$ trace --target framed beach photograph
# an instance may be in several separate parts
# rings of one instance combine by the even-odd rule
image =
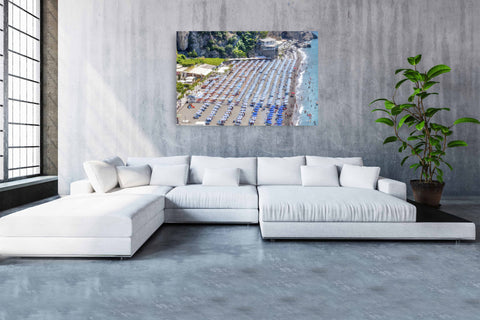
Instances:
[[[316,126],[318,121],[318,33],[313,31],[177,31],[176,73],[176,91],[177,95],[176,120],[178,125],[215,126]]]

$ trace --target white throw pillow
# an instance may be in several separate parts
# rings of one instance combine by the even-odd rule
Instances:
[[[253,157],[226,158],[220,157],[198,156],[192,156],[190,164],[190,173],[188,183],[193,184],[201,184],[204,176],[204,170],[207,168],[240,168],[240,183],[243,184],[256,185],[257,181],[257,159]]]
[[[117,172],[115,167],[103,161],[95,161],[87,161],[83,163],[84,170],[92,186],[97,193],[105,193],[111,190],[116,187],[118,183],[117,176]]]
[[[121,158],[117,156],[113,156],[103,160],[105,162],[115,167],[121,166],[125,166],[125,164]]]
[[[376,189],[378,179],[380,172],[380,167],[366,167],[345,164],[342,169],[340,177],[340,182],[341,186],[346,187],[350,187],[370,189]]]
[[[302,183],[300,166],[305,165],[305,156],[297,156],[295,157],[286,157],[282,158],[268,157],[258,157],[258,176],[257,181],[258,185],[301,185]]]
[[[302,185],[305,186],[328,187],[339,187],[339,181],[337,169],[336,165],[327,165],[323,166],[302,166],[301,171]]]
[[[204,174],[202,184],[208,186],[239,186],[240,180],[240,168],[204,168]]]
[[[151,178],[150,185],[173,186],[183,186],[187,184],[188,175],[189,167],[187,164],[181,164],[179,165],[157,165],[153,166]]]
[[[343,165],[347,164],[359,166],[363,166],[363,161],[361,157],[348,157],[344,158],[340,157],[331,157],[311,156],[306,156],[306,162],[307,166],[317,166],[332,165],[336,165],[339,176]]]
[[[141,165],[139,166],[118,166],[117,169],[118,181],[121,188],[127,188],[139,186],[149,185],[151,176],[151,169],[149,165]]]

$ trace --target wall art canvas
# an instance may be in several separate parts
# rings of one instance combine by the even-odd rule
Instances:
[[[313,31],[217,31],[177,31],[176,84],[177,99],[176,112],[178,125],[218,126],[313,126],[318,124],[318,33]]]

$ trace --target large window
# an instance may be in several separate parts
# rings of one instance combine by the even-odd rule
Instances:
[[[0,0],[4,22],[2,32],[2,72],[2,104],[3,117],[2,126],[3,130],[2,135],[3,146],[0,150],[3,162],[3,170],[0,170],[0,179],[8,180],[37,175],[41,173],[40,161],[41,157],[41,78],[40,71],[41,67],[40,18],[40,0]]]

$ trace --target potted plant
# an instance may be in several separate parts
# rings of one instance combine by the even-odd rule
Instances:
[[[396,83],[392,99],[377,99],[371,102],[370,105],[383,101],[383,107],[371,110],[374,112],[381,112],[384,116],[375,120],[393,128],[393,135],[386,138],[384,144],[396,142],[400,144],[398,152],[408,152],[401,162],[402,166],[409,158],[416,161],[409,166],[415,171],[419,170],[419,179],[410,181],[413,190],[415,201],[432,206],[439,206],[444,185],[442,168],[443,164],[453,171],[452,166],[444,158],[449,148],[468,146],[464,140],[450,140],[454,126],[463,123],[471,123],[480,124],[477,119],[466,117],[457,119],[450,125],[440,124],[434,118],[438,112],[451,111],[446,107],[427,107],[426,98],[439,93],[428,91],[440,82],[433,80],[442,74],[449,72],[451,68],[444,64],[436,65],[424,73],[416,69],[421,59],[421,55],[407,58],[407,62],[413,67],[397,69],[394,74],[403,74],[402,79]],[[399,102],[396,98],[399,88],[405,83],[413,85],[406,101]]]

